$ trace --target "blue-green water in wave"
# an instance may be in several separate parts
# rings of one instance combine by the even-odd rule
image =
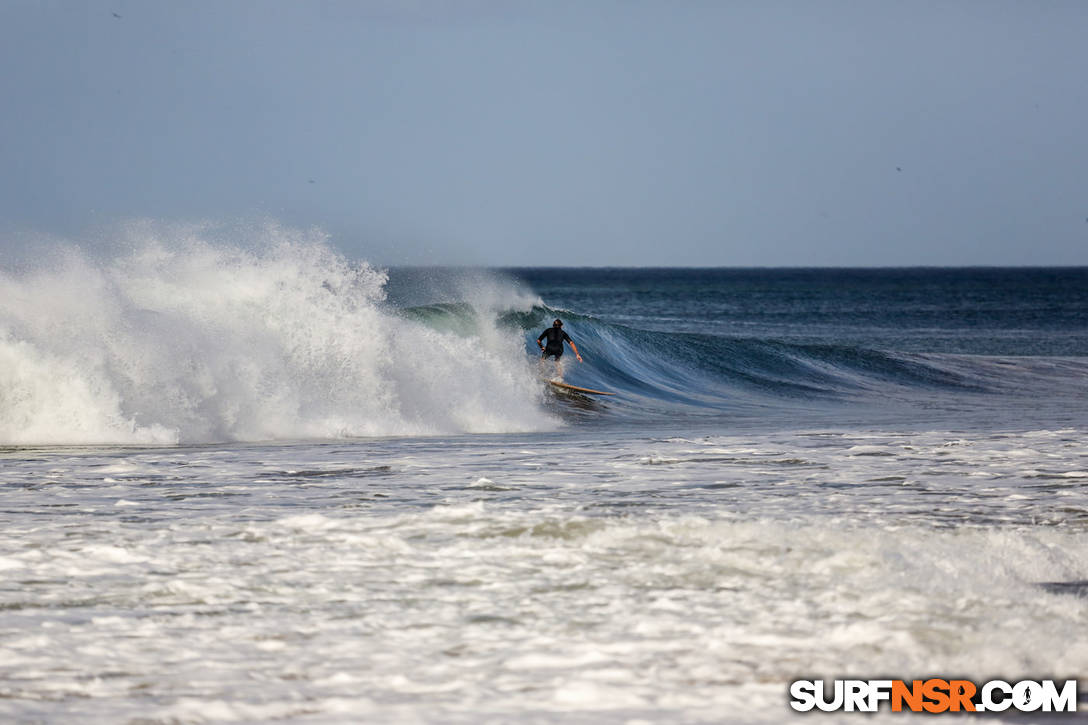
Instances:
[[[412,304],[414,291],[425,288],[434,296],[434,284],[424,285],[419,270],[393,270],[389,298],[404,314],[434,326],[471,336],[477,314],[496,314],[501,326],[524,336],[527,355],[535,357],[535,337],[558,315],[586,358],[582,366],[565,357],[565,378],[571,383],[621,393],[596,420],[613,420],[659,414],[758,416],[851,410],[868,405],[871,414],[904,417],[904,405],[928,417],[938,414],[1024,415],[1025,407],[1047,419],[1076,417],[1088,388],[1088,269],[908,269],[876,270],[590,269],[506,269],[500,273],[538,301],[532,308],[483,311],[440,293],[426,305]]]

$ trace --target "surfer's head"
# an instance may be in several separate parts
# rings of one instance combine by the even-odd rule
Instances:
[[[559,319],[555,319],[553,323],[553,327],[561,328],[563,324],[561,320]]]

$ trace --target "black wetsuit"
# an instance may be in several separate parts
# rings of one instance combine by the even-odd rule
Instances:
[[[564,341],[571,343],[571,338],[560,327],[552,327],[547,329],[537,338],[540,343],[546,336],[547,340],[542,355],[542,359],[553,355],[557,361],[562,355],[564,351],[563,345]]]

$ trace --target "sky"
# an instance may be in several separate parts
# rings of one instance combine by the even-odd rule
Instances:
[[[752,266],[1087,265],[1088,249],[1088,4],[1081,0],[727,1],[310,0],[0,0],[0,252],[41,233],[80,241],[133,218],[172,222],[270,220],[299,229],[320,228],[344,253],[381,264],[457,264],[487,266]]]

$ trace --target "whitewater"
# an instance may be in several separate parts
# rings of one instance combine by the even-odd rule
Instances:
[[[6,722],[173,723],[508,723],[780,722],[792,719],[787,685],[797,678],[1080,679],[1083,700],[1088,670],[1088,270],[559,270],[381,269],[338,252],[322,234],[264,226],[239,236],[214,227],[140,224],[107,249],[88,244],[57,244],[34,260],[0,266],[0,719]],[[542,380],[535,337],[559,315],[586,361],[563,360],[566,381],[618,393],[608,400],[554,394]],[[885,711],[875,721],[914,720]]]
[[[385,274],[364,263],[350,263],[318,239],[271,229],[258,249],[212,245],[192,229],[164,241],[146,232],[132,239],[133,252],[103,261],[72,247],[54,252],[42,266],[18,276],[0,275],[0,443],[173,443],[532,430],[549,427],[538,409],[539,390],[523,359],[520,344],[483,323],[466,334],[443,333],[406,320],[383,308]]]

